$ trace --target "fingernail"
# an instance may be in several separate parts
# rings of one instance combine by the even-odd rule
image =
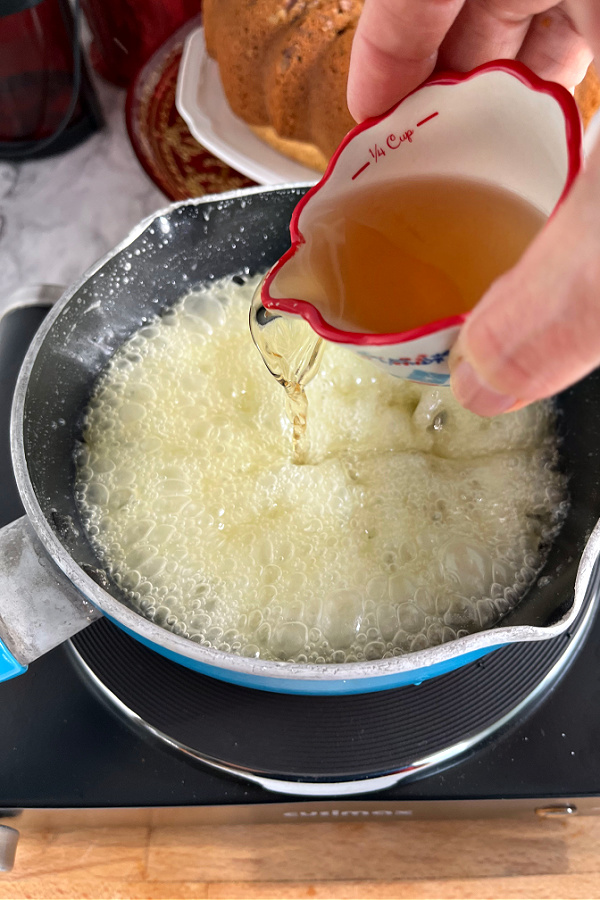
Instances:
[[[464,406],[476,414],[489,417],[501,414],[510,410],[517,402],[516,398],[506,396],[494,390],[487,385],[483,383],[473,368],[466,360],[462,358],[452,370],[451,381],[451,386],[456,399]]]

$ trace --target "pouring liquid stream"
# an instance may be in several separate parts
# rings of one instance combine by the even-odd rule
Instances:
[[[297,254],[277,276],[279,294],[310,302],[329,324],[341,330],[361,334],[399,334],[470,311],[496,279],[515,265],[546,220],[544,213],[516,194],[490,184],[430,175],[357,192],[322,210],[318,221],[314,221],[302,255]],[[264,308],[261,297],[261,284],[254,295],[250,316],[251,334],[269,370],[286,390],[286,409],[292,424],[295,462],[306,462],[308,452],[306,384],[317,374],[325,343],[300,316]]]
[[[264,307],[261,297],[262,281],[253,295],[250,314],[250,329],[252,337],[269,371],[283,387],[286,393],[285,409],[292,426],[293,459],[295,463],[302,464],[307,461],[309,449],[307,426],[308,402],[304,388],[318,372],[324,349],[325,343],[302,318],[269,311]]]

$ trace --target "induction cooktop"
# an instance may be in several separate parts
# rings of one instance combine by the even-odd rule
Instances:
[[[242,688],[199,675],[153,653],[103,618],[32,664],[24,675],[0,685],[0,823],[16,823],[23,810],[164,808],[192,813],[196,822],[321,820],[328,817],[470,816],[530,811],[555,816],[600,812],[600,618],[596,578],[583,611],[570,632],[549,641],[505,647],[468,666],[419,685],[364,695],[336,697],[289,696]],[[11,398],[21,359],[46,310],[43,306],[13,308],[0,323],[0,525],[24,515],[11,469],[8,430]]]

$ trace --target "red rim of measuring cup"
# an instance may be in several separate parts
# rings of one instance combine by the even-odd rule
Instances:
[[[496,71],[510,74],[527,87],[537,92],[549,95],[557,102],[564,116],[568,161],[568,169],[564,188],[549,218],[553,216],[566,197],[582,165],[582,124],[574,98],[567,89],[556,83],[541,79],[520,62],[512,60],[499,60],[484,64],[466,73],[442,72],[431,77],[382,115],[368,119],[356,126],[346,135],[333,155],[321,180],[305,194],[294,209],[290,224],[291,246],[268,273],[261,289],[261,299],[265,307],[299,315],[306,320],[317,334],[331,342],[369,346],[404,343],[463,323],[468,316],[468,312],[438,320],[408,331],[393,333],[368,333],[344,331],[329,324],[315,307],[307,301],[291,298],[271,298],[270,293],[271,283],[282,267],[291,259],[306,240],[299,227],[299,218],[306,205],[322,188],[334,172],[338,159],[345,148],[356,136],[388,118],[411,96],[426,85],[450,85],[467,81],[483,73]]]

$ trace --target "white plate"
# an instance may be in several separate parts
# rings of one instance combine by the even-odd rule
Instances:
[[[185,43],[177,81],[176,106],[193,136],[208,150],[243,174],[263,185],[302,182],[315,182],[319,179],[315,171],[289,159],[259,139],[243,121],[233,114],[226,99],[220,77],[217,63],[208,56],[202,26],[190,33]]]

